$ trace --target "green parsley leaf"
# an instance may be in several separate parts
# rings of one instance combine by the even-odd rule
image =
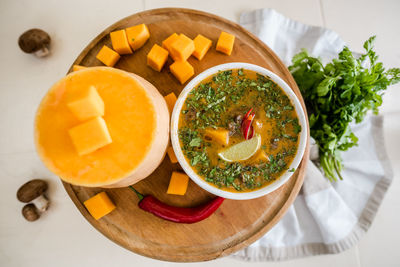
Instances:
[[[190,141],[189,146],[193,147],[197,147],[201,145],[202,139],[199,137],[195,137],[197,138],[194,138]]]
[[[364,44],[365,53],[358,58],[354,56],[348,47],[344,47],[336,59],[324,66],[320,59],[310,56],[305,49],[293,57],[292,64],[289,68],[301,91],[307,107],[310,125],[310,133],[319,146],[320,164],[327,178],[335,182],[338,177],[342,179],[340,172],[342,168],[342,161],[339,153],[357,145],[358,139],[351,130],[350,123],[360,123],[370,109],[375,115],[382,103],[382,96],[389,85],[400,82],[400,68],[394,68],[385,70],[382,63],[377,62],[378,57],[374,51],[375,36],[371,36]],[[294,124],[294,129],[297,134],[302,129]]]

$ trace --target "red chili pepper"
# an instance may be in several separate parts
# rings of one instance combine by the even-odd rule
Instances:
[[[252,125],[250,128],[249,134],[247,139],[251,139],[252,138],[254,134],[254,129]]]
[[[131,186],[129,187],[136,193],[140,200],[139,202],[139,206],[141,209],[151,213],[160,218],[174,222],[181,223],[189,223],[187,224],[198,222],[207,218],[217,210],[224,200],[225,199],[221,197],[217,197],[210,201],[206,203],[199,206],[190,208],[180,207],[176,207],[168,205],[162,202],[153,196],[151,195],[144,196],[137,191]]]
[[[249,116],[253,109],[252,107],[245,115],[243,118],[243,121],[245,121]]]
[[[247,140],[252,138],[254,134],[254,129],[252,125],[253,119],[254,121],[255,114],[254,112],[249,115],[252,110],[252,107],[246,114],[244,118],[247,118],[242,121],[242,126],[241,124],[243,134],[245,139]]]

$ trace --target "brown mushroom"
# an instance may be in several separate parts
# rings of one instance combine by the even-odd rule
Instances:
[[[30,203],[30,204],[25,205],[22,210],[22,214],[26,220],[30,221],[34,221],[38,219],[40,216],[40,215],[34,204]]]
[[[278,147],[279,138],[271,138],[270,141],[270,147],[273,151],[274,150]]]
[[[20,187],[17,193],[17,199],[22,202],[27,203],[33,202],[31,203],[37,208],[39,212],[42,212],[46,211],[49,206],[49,201],[44,194],[48,188],[47,182],[43,180],[39,179],[36,179],[29,181]]]
[[[243,119],[243,115],[239,114],[235,116],[234,119],[235,122],[240,125],[241,124]]]
[[[231,121],[232,122],[229,122],[228,126],[229,132],[229,136],[233,136],[236,132],[238,126],[235,122]]]
[[[47,56],[50,52],[50,45],[51,39],[49,35],[44,31],[39,29],[30,29],[22,34],[19,38],[18,43],[20,48],[26,53],[34,53],[36,56],[41,57]]]

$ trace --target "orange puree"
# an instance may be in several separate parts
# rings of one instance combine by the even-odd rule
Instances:
[[[117,187],[126,186],[146,177],[158,166],[164,156],[168,141],[168,108],[163,98],[151,84],[136,75],[108,67],[94,67],[71,73],[59,81],[51,88],[43,99],[38,109],[35,124],[35,141],[38,152],[45,165],[54,173],[59,176],[65,181],[76,185],[89,186]],[[111,143],[88,154],[79,156],[74,147],[69,135],[68,130],[81,123],[67,107],[67,101],[70,95],[89,86],[95,86],[98,93],[104,102],[105,112],[103,116],[112,139]]]

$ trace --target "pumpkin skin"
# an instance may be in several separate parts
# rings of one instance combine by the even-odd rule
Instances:
[[[167,105],[163,97],[154,86],[144,79],[134,74],[120,70],[106,67],[90,67],[76,72],[72,72],[53,85],[42,100],[36,114],[34,129],[36,149],[41,159],[48,169],[57,175],[64,181],[76,185],[92,187],[124,187],[142,180],[152,173],[159,165],[165,155],[169,137],[169,114]],[[88,86],[95,86],[104,103],[105,109],[104,118],[113,142],[91,153],[82,156],[78,155],[68,134],[68,130],[81,123],[68,108],[66,104],[70,95],[76,90]]]

